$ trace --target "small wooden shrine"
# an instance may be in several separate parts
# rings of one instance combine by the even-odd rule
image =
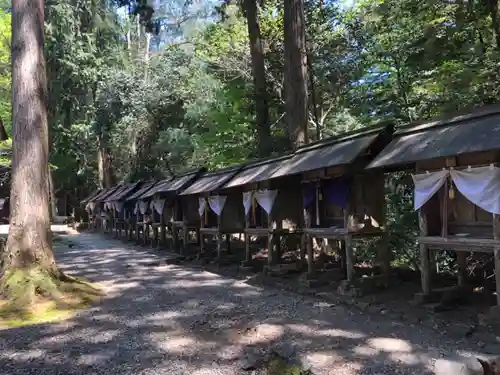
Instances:
[[[292,155],[282,156],[255,162],[244,166],[240,172],[223,186],[225,191],[237,193],[239,206],[243,210],[245,241],[245,264],[251,261],[250,237],[267,237],[268,264],[271,266],[277,262],[281,252],[280,246],[281,242],[281,237],[301,235],[301,193],[299,177],[280,172],[286,169]]]
[[[104,201],[108,196],[112,194],[117,190],[122,188],[122,184],[119,184],[112,187],[104,189],[92,198],[87,201],[86,206],[89,213],[89,228],[96,229],[101,228],[106,230],[109,224],[111,217],[111,207],[108,203],[104,203]]]
[[[426,123],[401,128],[394,134],[394,139],[367,168],[374,169],[379,168],[388,172],[406,170],[413,172],[415,208],[419,215],[420,235],[418,239],[420,246],[421,282],[424,296],[431,294],[431,279],[433,271],[433,263],[430,250],[452,250],[456,252],[458,267],[458,284],[463,285],[466,281],[467,255],[471,252],[482,252],[494,254],[497,305],[500,303],[500,169],[496,166],[500,159],[500,105],[495,105],[478,109],[465,114],[446,119],[440,119]]]
[[[124,202],[124,217],[128,234],[128,239],[130,240],[135,237],[135,241],[146,243],[148,236],[149,226],[151,223],[150,217],[148,216],[149,202],[148,200],[141,200],[141,196],[149,191],[158,182],[153,180],[142,182],[135,192],[127,197]]]
[[[353,251],[353,241],[385,235],[385,196],[384,191],[385,179],[382,171],[364,171],[365,166],[390,142],[393,131],[392,126],[386,125],[346,133],[299,148],[279,173],[284,174],[300,174],[302,185],[302,199],[304,218],[304,240],[307,250],[308,276],[313,279],[317,269],[314,263],[313,238],[340,241],[344,268],[347,281],[353,281],[355,258]],[[379,250],[379,261],[385,275],[388,276],[390,260],[387,244],[383,243]]]
[[[177,228],[174,223],[182,222],[182,203],[178,196],[179,192],[187,187],[202,174],[206,171],[204,167],[199,169],[182,174],[177,175],[173,178],[171,178],[161,181],[140,197],[143,199],[151,199],[153,237],[152,244],[157,246],[166,245],[167,239],[167,233],[170,232],[174,248],[177,244]]]
[[[122,188],[118,189],[113,193],[106,198],[104,202],[110,204],[113,215],[113,229],[115,237],[117,238],[122,236],[122,231],[126,233],[125,220],[125,212],[124,208],[125,204],[125,199],[137,191],[141,184],[140,180],[139,182],[135,182],[124,184]]]
[[[240,170],[242,166],[234,166],[227,168],[218,170],[214,172],[207,172],[203,174],[187,188],[180,193],[183,215],[183,224],[185,228],[183,241],[185,247],[187,243],[187,235],[188,227],[197,226],[199,233],[200,254],[205,256],[205,237],[210,236],[215,237],[217,259],[221,259],[222,243],[222,235],[226,235],[226,241],[229,247],[230,235],[234,233],[241,233],[243,226],[239,227],[238,214],[241,204],[237,197],[230,196],[226,194],[221,194],[220,188]]]

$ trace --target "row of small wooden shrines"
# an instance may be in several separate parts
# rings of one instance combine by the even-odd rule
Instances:
[[[463,283],[464,264],[463,255],[470,251],[496,252],[500,245],[499,225],[494,225],[500,213],[500,171],[494,165],[497,161],[500,142],[500,106],[491,106],[462,116],[396,131],[390,126],[377,127],[364,132],[354,132],[304,147],[289,155],[211,172],[200,170],[159,182],[124,184],[93,195],[83,202],[90,209],[95,220],[100,221],[104,211],[117,223],[163,225],[174,233],[178,227],[185,237],[189,230],[199,232],[201,250],[204,246],[203,236],[215,236],[219,255],[223,234],[244,233],[247,259],[250,255],[249,236],[267,237],[270,263],[276,262],[279,251],[275,251],[280,236],[302,238],[301,252],[306,247],[309,274],[315,270],[311,241],[314,237],[342,240],[348,280],[353,280],[355,260],[351,244],[353,240],[378,236],[385,238],[385,173],[397,171],[412,171],[415,187],[415,208],[419,211],[422,287],[425,294],[430,293],[431,259],[429,249],[456,249],[459,262],[459,282]],[[381,245],[379,257],[383,271],[389,272],[390,254],[387,246]],[[496,268],[497,290],[500,290],[500,259]]]

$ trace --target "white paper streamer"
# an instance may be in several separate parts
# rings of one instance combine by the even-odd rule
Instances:
[[[148,206],[148,202],[146,201],[140,201],[139,204],[139,210],[142,215],[144,215],[146,213]]]
[[[159,200],[154,200],[152,203],[153,208],[154,208],[159,215],[163,214],[164,208],[166,201],[165,199],[157,199]]]
[[[134,215],[137,215],[138,212],[139,202],[136,202],[135,207],[134,205],[134,209],[133,211]]]
[[[248,215],[249,212],[251,207],[252,202],[253,192],[251,191],[246,191],[248,192],[243,192],[243,203],[245,216]]]
[[[227,197],[225,196],[212,196],[208,198],[209,205],[213,212],[218,216],[220,216],[223,210]]]
[[[119,213],[123,210],[123,206],[124,206],[123,202],[115,202],[114,205],[115,210]]]
[[[417,210],[423,206],[443,185],[449,173],[446,169],[442,171],[413,175],[412,176],[414,183],[415,187],[414,194],[414,209]]]
[[[495,214],[500,214],[500,168],[494,167],[478,167],[474,168],[461,170],[451,170],[450,172],[452,179],[460,193],[470,201],[479,207],[488,212]]]
[[[266,212],[269,215],[271,211],[278,193],[278,191],[276,190],[262,190],[255,192],[255,197],[258,203]]]
[[[199,197],[199,209],[198,207],[199,216],[202,217],[206,209],[206,199],[203,197]]]

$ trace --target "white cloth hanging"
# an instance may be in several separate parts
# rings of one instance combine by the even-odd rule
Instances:
[[[91,202],[87,204],[87,209],[91,212],[93,212],[95,208],[95,202]]]
[[[486,211],[495,214],[500,214],[500,168],[494,167],[478,167],[461,170],[451,170],[450,173],[454,184],[463,196],[476,205]]]
[[[255,197],[259,205],[265,210],[268,215],[271,213],[275,200],[277,196],[278,192],[277,190],[262,190],[254,192],[255,196]]]
[[[414,175],[412,175],[415,187],[414,192],[414,209],[417,210],[423,206],[443,185],[449,173],[446,169],[441,171]]]
[[[206,209],[206,199],[203,197],[199,197],[199,206],[198,213],[199,211],[199,216],[202,217]]]
[[[114,205],[115,210],[119,213],[123,210],[123,206],[124,206],[123,202],[115,202]]]
[[[148,206],[148,202],[146,201],[140,201],[139,204],[139,210],[142,215],[144,215],[146,213]]]
[[[223,210],[227,197],[225,196],[210,196],[208,199],[209,205],[213,212],[218,216],[220,216]]]
[[[251,191],[246,191],[248,192],[243,192],[243,201],[244,211],[245,215],[248,215],[249,212],[251,207],[252,202],[253,192]]]
[[[135,214],[133,215],[137,215],[139,206],[139,202],[136,202],[133,213]]]
[[[152,205],[154,209],[158,214],[162,215],[164,210],[164,208],[166,201],[165,199],[157,199],[152,202]]]

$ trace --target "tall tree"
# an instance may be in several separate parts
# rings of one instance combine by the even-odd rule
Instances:
[[[297,147],[308,142],[308,136],[307,132],[308,122],[308,105],[307,62],[304,11],[304,5],[303,0],[285,0],[284,3],[284,74],[286,119],[288,131],[288,135],[293,148]]]
[[[257,0],[243,0],[243,7],[246,17],[247,23],[251,57],[252,61],[252,73],[254,85],[254,98],[256,114],[256,128],[258,148],[258,153],[260,157],[268,156],[270,152],[270,140],[271,136],[270,132],[268,99],[266,79],[265,62],[258,15]]]
[[[11,288],[11,281],[19,282],[20,271],[26,278],[34,273],[44,276],[39,279],[59,277],[58,271],[52,250],[52,239],[50,230],[48,180],[48,141],[46,69],[43,46],[44,42],[44,0],[12,0],[12,86],[13,124],[12,175],[10,201],[10,224],[7,242],[2,257],[2,292],[11,292],[20,288]],[[33,285],[32,290],[41,289],[41,285]]]

